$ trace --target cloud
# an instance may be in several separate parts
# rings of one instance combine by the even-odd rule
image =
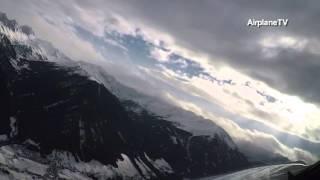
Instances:
[[[313,163],[317,160],[316,156],[305,150],[295,147],[291,148],[279,141],[275,136],[255,130],[243,129],[237,124],[231,120],[221,116],[205,111],[203,111],[201,107],[199,107],[193,103],[180,100],[173,98],[172,100],[177,104],[184,104],[182,107],[187,110],[194,112],[202,117],[207,118],[212,120],[226,131],[230,135],[241,151],[245,153],[250,159],[255,160],[263,160],[267,161],[271,159],[277,159],[281,157],[285,157],[292,161],[302,160],[309,164]]]
[[[164,49],[159,48],[157,47],[153,47],[150,54],[151,54],[151,58],[152,56],[153,58],[162,62],[166,62],[169,61],[169,57],[171,53],[171,52]]]
[[[317,159],[317,157],[313,155],[309,152],[298,148],[291,148],[284,145],[271,135],[255,131],[245,133],[247,137],[243,138],[239,138],[235,139],[235,141],[242,152],[243,152],[251,158],[255,160],[259,160],[263,159],[264,160],[277,159],[281,157],[287,157],[289,160],[294,161],[302,160],[309,164],[314,163]]]
[[[285,145],[272,135],[255,130],[248,130],[241,128],[233,122],[229,120],[224,119],[223,122],[221,119],[220,124],[231,136],[241,151],[243,152],[252,159],[257,160],[266,160],[275,159],[281,157],[286,157],[290,160],[295,161],[299,160],[303,160],[307,163],[314,163],[317,159],[317,157],[305,150],[298,148],[291,148]]]
[[[211,57],[220,57],[222,62],[215,58],[212,58],[212,63],[221,63],[229,65],[267,83],[283,92],[299,96],[308,101],[318,103],[320,100],[318,93],[319,88],[312,80],[320,74],[318,74],[319,64],[316,60],[320,57],[310,52],[311,47],[310,42],[319,40],[318,35],[320,26],[313,22],[317,19],[316,15],[317,9],[311,8],[319,5],[317,1],[308,1],[308,3],[303,3],[296,1],[288,5],[286,1],[270,1],[260,4],[250,1],[237,2],[231,1],[203,1],[199,2],[193,1],[184,2],[178,1],[158,1],[154,2],[142,1],[132,1],[128,2],[122,1],[112,2],[96,1],[89,4],[93,7],[105,7],[113,10],[135,24],[147,25],[153,28],[171,35],[176,43],[182,46],[197,52],[201,52]],[[288,27],[284,28],[269,28],[251,29],[245,26],[248,18],[254,18],[264,18],[265,19],[282,17],[289,18],[290,23]],[[270,58],[263,56],[264,47],[259,46],[261,39],[265,39],[266,36],[265,44],[269,42],[268,48],[277,47],[279,52]],[[279,41],[274,41],[269,37],[280,36]],[[79,1],[80,7],[83,3]]]

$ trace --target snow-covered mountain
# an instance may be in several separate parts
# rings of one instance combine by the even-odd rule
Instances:
[[[294,174],[298,173],[304,169],[306,168],[306,166],[302,164],[291,164],[271,165],[267,166],[257,167],[243,170],[236,172],[230,173],[228,174],[215,176],[202,178],[198,180],[266,180],[264,179],[273,180],[287,180],[288,178],[288,172],[294,173]]]
[[[49,43],[37,38],[29,26],[19,26],[14,20],[10,20],[1,12],[0,20],[0,146],[0,176],[15,179],[30,179],[35,178],[46,179],[50,178],[75,179],[178,179],[185,177],[198,177],[240,169],[250,165],[245,156],[240,153],[227,133],[212,122],[158,100],[144,95],[122,85],[101,69],[96,68],[92,65],[76,63],[60,52]]]
[[[166,102],[160,98],[151,96],[144,94],[117,81],[114,77],[107,73],[105,69],[100,66],[95,65],[84,62],[79,62],[80,68],[85,70],[94,80],[102,84],[122,101],[134,101],[136,105],[134,106],[126,107],[139,113],[145,109],[154,114],[163,117],[167,120],[173,122],[180,128],[192,133],[194,135],[203,135],[210,136],[214,137],[216,135],[223,140],[228,144],[230,148],[236,148],[236,146],[230,137],[225,130],[218,126],[212,121],[201,117],[189,111],[184,110],[179,107],[173,105]]]

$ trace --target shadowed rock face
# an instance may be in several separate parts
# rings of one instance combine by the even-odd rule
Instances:
[[[196,177],[220,173],[246,167],[250,165],[245,157],[235,149],[230,148],[227,144],[217,136],[213,137],[205,136],[193,136],[191,133],[178,128],[172,123],[145,110],[139,113],[130,110],[131,106],[139,106],[130,100],[122,102],[102,85],[90,79],[84,75],[78,66],[62,66],[45,60],[44,56],[27,56],[33,51],[29,47],[19,44],[12,44],[6,36],[0,33],[0,109],[0,134],[6,134],[10,139],[4,143],[21,143],[27,139],[31,139],[40,144],[40,150],[42,154],[47,154],[56,149],[68,151],[85,161],[95,159],[105,164],[116,165],[116,161],[122,158],[121,154],[126,154],[142,177],[146,176],[137,162],[137,158],[154,174],[152,178],[178,179],[182,177]],[[173,172],[164,171],[153,163],[153,160],[163,158],[172,168]],[[5,22],[9,26],[17,26],[15,20],[5,20],[6,16],[0,13],[0,21]],[[27,35],[30,30],[25,30]]]
[[[2,132],[6,134],[9,134],[10,130],[8,126],[7,125],[9,124],[10,110],[10,102],[9,93],[7,87],[6,88],[7,84],[5,82],[5,75],[1,70],[0,72],[0,100],[1,98],[0,105],[0,115],[1,119],[0,124],[0,132]]]

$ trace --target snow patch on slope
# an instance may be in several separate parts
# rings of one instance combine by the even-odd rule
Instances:
[[[4,25],[1,21],[0,24],[0,33],[1,33],[7,36],[10,41],[11,39],[11,42],[17,42],[24,43],[26,44],[28,40],[34,38],[34,36],[32,35],[27,35],[24,33],[18,28],[17,28],[13,30]]]
[[[10,135],[11,138],[16,137],[14,136],[18,135],[18,131],[17,124],[16,125],[17,121],[15,117],[10,117],[10,126],[11,130]]]
[[[41,156],[39,152],[33,151],[21,145],[8,145],[0,147],[0,179],[18,180],[23,179],[29,180],[34,179],[76,179],[89,180],[96,179],[100,180],[111,179],[140,179],[157,177],[156,176],[153,171],[143,162],[141,157],[137,157],[132,160],[125,154],[121,154],[121,157],[115,162],[115,166],[111,165],[105,165],[95,160],[93,160],[86,162],[81,161],[70,153],[65,151],[58,151],[56,150],[46,157]],[[145,154],[147,159],[154,167],[162,172],[173,173],[173,171],[169,164],[163,159],[158,159],[152,160]],[[27,142],[37,146],[38,144],[31,140]],[[139,171],[134,164],[134,163],[138,165]]]
[[[121,177],[123,179],[127,179],[131,178],[136,179],[141,178],[140,175],[127,155],[121,153],[121,159],[116,160],[116,166],[102,164],[98,161],[92,160],[88,162],[77,161],[75,157],[70,154],[71,153],[60,151],[55,151],[47,158],[52,161],[57,162],[63,171],[60,172],[63,176],[72,175],[73,178],[80,173],[89,177],[95,177],[99,179],[104,179]]]
[[[162,158],[154,160],[150,159],[146,153],[144,153],[144,155],[148,161],[152,163],[156,168],[162,172],[172,173],[174,172],[172,168],[169,164],[168,162],[167,162]]]

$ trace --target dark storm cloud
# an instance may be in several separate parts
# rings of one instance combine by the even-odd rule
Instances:
[[[202,52],[216,57],[220,57],[223,61],[211,60],[217,64],[227,64],[258,79],[262,80],[283,92],[299,96],[308,101],[319,103],[320,99],[317,92],[320,88],[320,83],[317,83],[317,78],[320,77],[320,67],[319,55],[313,54],[308,50],[317,45],[309,43],[305,48],[300,51],[286,47],[278,47],[275,56],[271,58],[267,58],[263,56],[262,47],[259,46],[258,41],[262,38],[276,35],[303,38],[314,41],[319,41],[320,24],[316,22],[320,17],[320,1],[300,1],[296,0],[288,1],[281,1],[277,0],[269,1],[251,1],[247,0],[233,1],[214,1],[206,0],[197,1],[165,0],[159,1],[133,0],[131,1],[118,1],[113,3],[100,1],[93,3],[82,1],[77,1],[80,6],[99,7],[107,7],[127,18],[135,22],[139,22],[172,35],[178,43],[197,52]],[[251,28],[246,26],[247,20],[250,18],[260,19],[289,18],[289,23],[288,27],[273,27]]]

